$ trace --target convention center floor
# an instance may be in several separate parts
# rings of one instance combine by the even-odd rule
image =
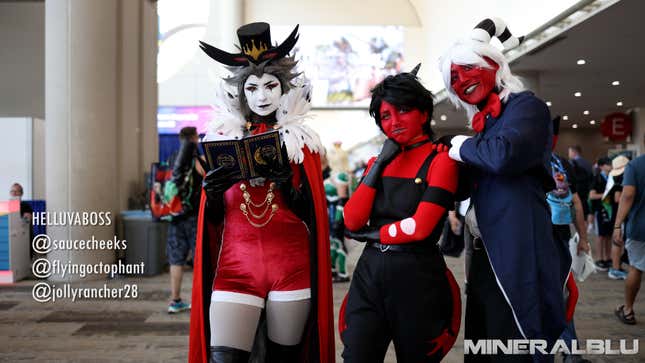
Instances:
[[[73,302],[66,300],[39,304],[32,297],[32,287],[38,282],[33,280],[23,281],[13,286],[0,286],[0,361],[7,362],[187,362],[189,312],[170,315],[166,312],[169,289],[169,274],[165,273],[154,277],[133,278],[110,280],[108,286],[118,287],[124,284],[136,284],[138,288],[138,298],[133,300],[96,300]],[[640,320],[636,326],[622,325],[613,314],[613,309],[622,302],[624,282],[609,280],[606,273],[597,273],[580,285],[580,296],[575,321],[579,339],[613,339],[613,349],[617,349],[618,339],[628,339],[627,347],[631,348],[633,339],[642,339],[645,335],[645,304],[642,290],[636,305],[636,318]],[[634,356],[587,356],[593,362],[645,362],[645,346],[641,346],[638,354]],[[458,342],[443,362],[454,363],[463,361],[463,319]],[[447,262],[462,286],[464,271],[462,258],[447,258]],[[336,318],[342,300],[349,286],[345,284],[334,284],[334,305]],[[350,272],[361,252],[362,245],[353,244],[350,249]],[[184,276],[183,296],[186,300],[190,295],[192,274],[188,272]],[[102,287],[105,281],[91,281],[73,286]],[[337,362],[341,362],[342,345],[336,333]],[[385,362],[395,362],[394,348],[390,346]]]

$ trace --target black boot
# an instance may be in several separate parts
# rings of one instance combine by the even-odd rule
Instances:
[[[250,352],[234,348],[222,346],[210,346],[210,356],[209,363],[248,363]]]
[[[279,344],[268,340],[267,345],[266,362],[275,363],[296,363],[300,362],[300,344],[292,346],[288,346]]]

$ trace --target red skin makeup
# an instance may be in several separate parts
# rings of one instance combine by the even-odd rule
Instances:
[[[424,139],[428,137],[423,131],[423,126],[427,121],[427,113],[416,109],[410,109],[403,107],[397,107],[383,100],[379,111],[380,113],[381,125],[386,136],[395,141],[402,146],[407,146]]]
[[[469,104],[476,105],[486,101],[489,95],[494,91],[496,83],[496,73],[499,68],[499,66],[489,58],[485,58],[491,68],[472,65],[463,65],[451,64],[451,86],[459,98],[463,101]]]

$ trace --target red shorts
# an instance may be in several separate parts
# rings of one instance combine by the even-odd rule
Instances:
[[[293,301],[309,299],[311,295],[309,237],[306,225],[287,207],[278,191],[274,192],[276,196],[273,202],[278,205],[278,210],[264,227],[253,226],[242,212],[239,205],[243,203],[242,193],[238,183],[225,193],[225,215],[221,249],[213,287],[212,301],[234,302],[263,307],[266,299],[274,301]],[[253,202],[257,204],[264,200],[269,187],[251,187],[246,183]],[[256,219],[249,215],[252,222],[263,222],[267,219]],[[253,208],[256,214],[260,214],[264,208]]]

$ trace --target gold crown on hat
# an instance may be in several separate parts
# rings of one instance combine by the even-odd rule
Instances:
[[[255,60],[257,60],[260,54],[268,49],[267,45],[260,41],[258,41],[260,47],[256,47],[255,43],[255,39],[251,40],[252,45],[251,47],[245,46],[242,47],[243,53],[251,57]]]

